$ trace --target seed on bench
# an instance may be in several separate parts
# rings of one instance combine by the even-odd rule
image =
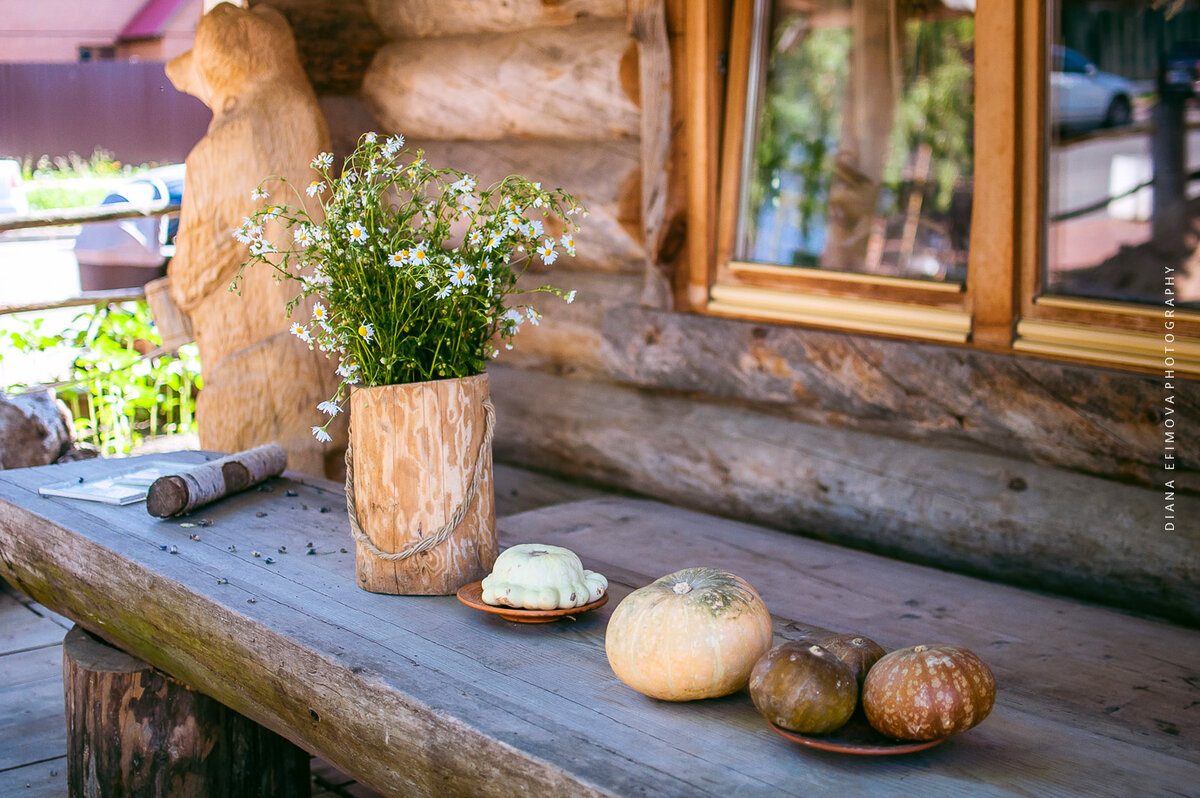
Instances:
[[[310,547],[306,550],[306,555],[314,555],[317,553],[315,549]]]
[[[348,553],[348,551],[347,549],[343,547],[344,548],[340,548],[340,553],[344,553],[342,554]]]
[[[212,519],[204,518],[205,519],[200,519],[197,523],[198,526],[203,527],[208,527],[213,525]]]
[[[314,543],[314,542],[310,540],[306,543],[306,547],[309,548],[313,548],[315,544]]]
[[[252,603],[250,604],[256,603],[256,598],[252,596],[247,599],[247,603]]]
[[[268,564],[273,564],[277,561],[270,557],[266,557],[268,558],[265,558],[265,563]]]
[[[178,547],[175,545],[171,545],[170,548],[169,553],[172,554],[178,554]]]
[[[287,549],[286,546],[280,546],[278,549],[278,553],[285,554],[287,553]]]
[[[261,511],[256,513],[256,517],[259,518],[266,517],[268,513],[264,512]]]
[[[199,535],[197,534],[190,534],[190,539],[194,541],[199,541],[200,539]]]
[[[197,526],[197,524],[190,522],[185,522],[178,525],[182,528],[193,528]]]
[[[226,548],[230,552],[235,552],[238,550],[237,549],[236,545],[231,545]]]
[[[268,483],[264,483],[257,488],[258,492],[269,493],[274,491],[274,486]]]
[[[253,550],[252,552],[252,556],[256,558],[260,558],[261,556],[260,552],[256,551],[258,550]]]
[[[307,511],[307,509],[308,509],[306,504],[301,504],[301,508],[303,511]]]
[[[298,493],[294,490],[289,489],[284,493],[288,497],[294,497],[298,496]]]
[[[168,545],[163,544],[159,546],[160,550],[165,551],[168,549]]]
[[[319,510],[320,513],[324,514],[330,512],[329,507],[322,506]]]
[[[227,584],[228,580],[225,578],[218,578],[217,580],[217,584],[220,585]]]

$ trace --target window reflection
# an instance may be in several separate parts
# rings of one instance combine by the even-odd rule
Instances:
[[[1190,180],[1190,173],[1200,169],[1200,109],[1195,96],[1200,83],[1200,12],[1192,1],[1162,5],[1058,1],[1050,4],[1051,43],[1048,74],[1047,113],[1050,128],[1047,161],[1047,253],[1044,284],[1046,293],[1096,299],[1162,304],[1166,269],[1173,269],[1176,303],[1200,304],[1200,198],[1200,183]]]
[[[970,225],[973,164],[974,0],[762,0],[757,6],[757,37],[752,60],[762,78],[749,88],[747,146],[744,161],[736,256],[744,260],[860,273],[958,281],[965,279]]]

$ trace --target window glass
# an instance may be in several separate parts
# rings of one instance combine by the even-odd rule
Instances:
[[[747,112],[747,129],[735,254],[741,260],[870,274],[955,281],[965,280],[972,201],[974,88],[974,0],[947,0],[916,3],[904,0],[760,0],[756,8],[756,29]]]
[[[1109,3],[1101,4],[1061,1],[1049,3],[1051,41],[1048,80],[1047,242],[1044,293],[1095,299],[1162,304],[1166,275],[1171,275],[1176,304],[1200,305],[1200,183],[1190,177],[1200,168],[1200,106],[1196,100],[1200,81],[1200,10],[1194,2],[1163,4]]]

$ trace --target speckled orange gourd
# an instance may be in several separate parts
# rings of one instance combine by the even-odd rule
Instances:
[[[902,740],[932,740],[962,732],[980,723],[991,712],[995,696],[995,680],[988,666],[971,650],[951,645],[920,645],[887,654],[869,670],[863,688],[862,703],[868,720],[875,729],[886,735]]]

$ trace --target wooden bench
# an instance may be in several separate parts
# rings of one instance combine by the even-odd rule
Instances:
[[[75,477],[97,478],[131,468],[131,461],[93,461],[0,473],[0,574],[38,601],[311,751],[379,791],[397,795],[788,795],[792,794],[1133,795],[1197,794],[1200,777],[1200,632],[1104,608],[954,575],[651,502],[614,496],[550,506],[500,519],[501,543],[543,542],[568,546],[611,580],[612,601],[600,611],[550,625],[518,625],[475,612],[450,597],[393,597],[359,590],[340,485],[292,474],[207,508],[186,523],[211,520],[206,527],[152,519],[141,505],[118,507],[37,496],[38,486]],[[777,640],[797,636],[812,625],[866,634],[889,648],[924,642],[951,642],[973,648],[993,667],[1000,687],[996,710],[981,726],[924,753],[883,759],[804,750],[769,731],[745,694],[680,705],[649,700],[617,681],[605,661],[604,623],[630,589],[683,566],[724,566],[755,584],[777,619]],[[196,463],[203,453],[180,453],[169,457]]]

